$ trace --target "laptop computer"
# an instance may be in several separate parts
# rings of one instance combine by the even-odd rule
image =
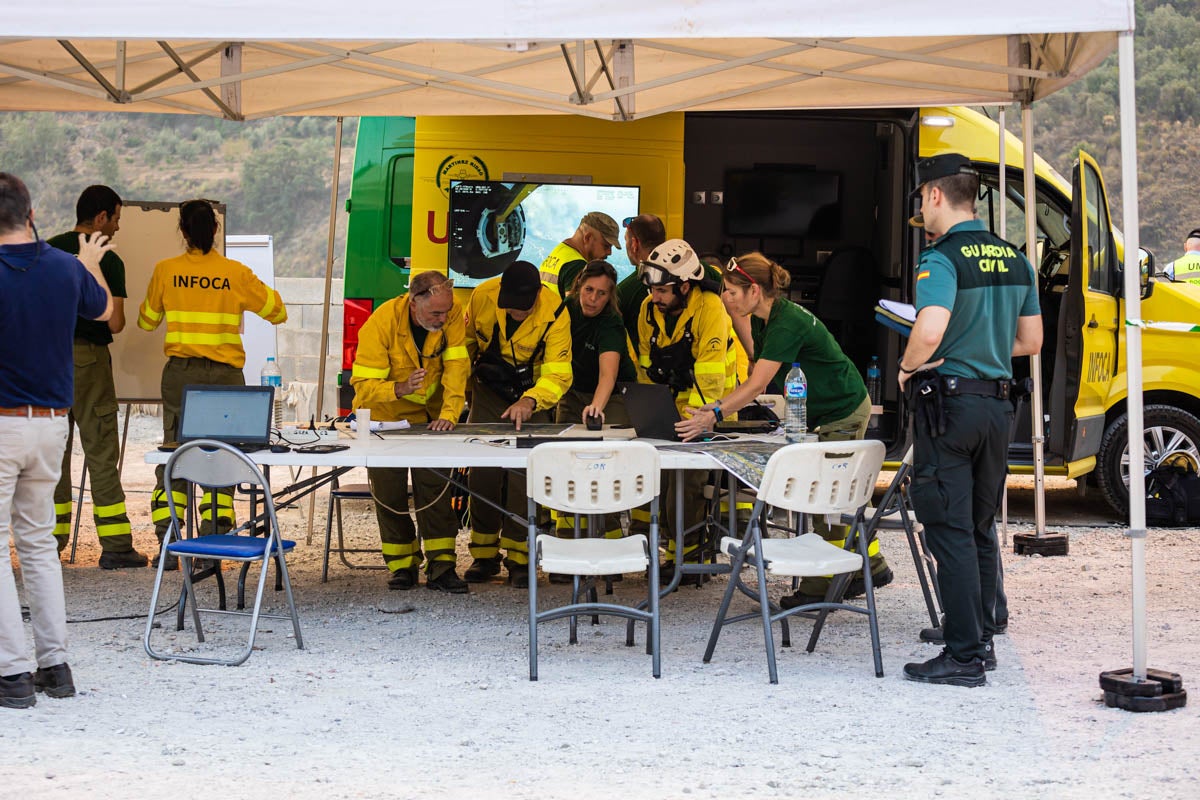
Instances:
[[[246,452],[262,449],[270,445],[273,411],[273,386],[238,386],[188,385],[184,387],[177,433],[178,442],[183,443],[199,439],[212,439],[228,443]]]
[[[627,414],[639,438],[650,438],[671,441],[678,441],[674,426],[680,419],[673,392],[664,384],[628,383],[618,383],[618,391],[623,395]],[[777,427],[775,423],[756,420],[726,420],[714,426],[714,433],[762,434],[771,432]]]

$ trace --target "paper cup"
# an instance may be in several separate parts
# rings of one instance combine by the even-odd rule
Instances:
[[[369,439],[371,434],[370,429],[371,413],[369,408],[361,408],[356,411],[357,429],[357,438],[362,440]]]

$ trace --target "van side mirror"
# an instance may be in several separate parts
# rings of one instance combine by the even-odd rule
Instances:
[[[1138,251],[1139,257],[1139,279],[1142,299],[1148,296],[1150,284],[1155,272],[1155,258],[1153,252],[1145,248],[1140,247]]]

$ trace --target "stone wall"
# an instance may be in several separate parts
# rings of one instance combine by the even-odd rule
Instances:
[[[320,342],[324,294],[324,278],[276,278],[276,286],[288,309],[288,320],[277,330],[277,353],[283,384],[286,388],[295,381],[316,385],[318,379]],[[343,323],[343,280],[334,279],[331,288],[329,318],[329,336],[326,352],[326,365],[323,413],[329,417],[337,414],[337,381],[341,366],[341,350]],[[295,418],[306,420],[316,409],[315,390],[308,410],[288,407],[284,415],[287,419]]]

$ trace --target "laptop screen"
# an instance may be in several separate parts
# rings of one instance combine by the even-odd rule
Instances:
[[[198,439],[213,439],[234,444],[269,444],[273,408],[273,386],[214,386],[190,385],[184,387],[178,432],[178,442],[185,442]]]

